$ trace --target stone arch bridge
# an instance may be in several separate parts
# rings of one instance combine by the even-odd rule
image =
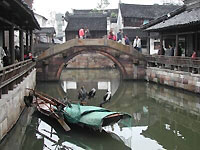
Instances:
[[[56,45],[55,46],[50,48],[45,51],[38,57],[37,62],[37,80],[44,81],[56,81],[60,79],[60,76],[63,68],[68,61],[74,57],[81,54],[88,53],[95,53],[103,55],[114,62],[120,71],[122,76],[122,79],[140,79],[138,78],[144,79],[145,73],[145,69],[146,63],[145,58],[142,54],[135,50],[130,46],[124,45],[111,40],[105,39],[107,38],[103,38],[101,39],[73,39],[62,44]]]

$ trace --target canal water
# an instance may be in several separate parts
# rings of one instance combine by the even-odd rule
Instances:
[[[64,70],[61,76],[61,81],[58,83],[37,83],[37,89],[59,99],[66,97],[71,100],[77,101],[78,91],[82,85],[88,91],[93,87],[97,89],[96,97],[87,101],[91,105],[99,106],[107,90],[112,91],[112,96],[111,101],[102,106],[113,111],[117,111],[129,113],[132,117],[131,124],[129,127],[118,124],[105,127],[102,132],[97,132],[79,127],[73,127],[71,131],[65,133],[56,121],[53,121],[45,117],[38,113],[32,113],[30,108],[25,110],[17,124],[0,145],[0,150],[63,150],[67,149],[82,150],[126,150],[130,149],[137,150],[199,150],[200,144],[200,99],[198,95],[172,88],[142,81],[120,81],[120,74],[116,69],[108,70],[81,70],[74,69],[70,70]]]

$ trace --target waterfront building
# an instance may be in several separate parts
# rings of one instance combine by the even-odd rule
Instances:
[[[35,13],[34,14],[34,15],[38,22],[41,28],[42,27],[47,27],[47,23],[48,19],[45,17],[39,14]]]
[[[30,59],[24,61],[24,55],[28,53],[28,54],[32,52],[33,40],[33,29],[40,29],[40,27],[34,15],[34,14],[29,5],[27,5],[24,1],[20,0],[11,0],[7,1],[3,0],[5,1],[0,1],[0,46],[6,50],[7,49],[6,53],[8,57],[6,62],[8,66],[6,67],[0,68],[0,116],[1,114],[0,121],[0,141],[14,125],[17,121],[25,107],[24,100],[24,96],[29,94],[25,88],[35,88],[36,78],[35,62]],[[20,50],[19,51],[15,50],[15,42],[16,38],[18,38]],[[17,57],[15,52],[19,52],[19,58]],[[18,36],[15,36],[16,31],[18,32]],[[17,61],[21,61],[17,63]]]
[[[53,27],[42,27],[41,30],[37,30],[34,32],[36,37],[37,42],[35,43],[54,43],[54,39],[56,32],[55,33],[55,28]]]
[[[124,34],[128,35],[130,41],[133,41],[136,36],[138,36],[140,37],[142,41],[142,45],[143,51],[147,48],[147,33],[143,31],[140,27],[141,25],[146,24],[155,19],[176,9],[181,6],[173,5],[160,5],[156,4],[152,5],[144,5],[132,4],[128,4],[120,3],[119,5],[118,18],[117,20],[118,32],[120,28],[121,29],[123,30]],[[157,39],[155,37],[155,43]]]
[[[151,22],[145,26],[143,28],[150,34],[155,32],[159,32],[161,40],[160,41],[160,45],[162,45],[167,48],[170,44],[175,47],[175,55],[177,56],[179,55],[178,50],[180,46],[181,48],[182,56],[190,57],[192,55],[193,51],[196,51],[198,56],[199,56],[200,52],[200,46],[199,42],[200,40],[200,36],[199,32],[200,30],[199,26],[200,22],[200,4],[199,0],[185,0],[183,6],[176,11],[168,13],[162,17],[156,19]],[[151,38],[150,36],[149,39]]]
[[[10,57],[11,63],[12,64],[14,63],[16,58],[15,53],[14,46],[15,48],[15,42],[16,38],[19,38],[19,44],[21,55],[21,60],[24,60],[24,51],[28,51],[32,51],[33,41],[33,32],[31,32],[35,29],[40,29],[40,27],[36,19],[35,19],[33,11],[30,8],[24,1],[14,0],[12,1],[4,1],[0,2],[0,15],[1,13],[0,18],[1,23],[0,26],[1,27],[0,34],[0,46],[5,47],[9,50]],[[15,38],[15,31],[18,31],[19,36]],[[26,49],[24,50],[24,45],[26,45]],[[9,11],[11,10],[16,10],[14,11]]]

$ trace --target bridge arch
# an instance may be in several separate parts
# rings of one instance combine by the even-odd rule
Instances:
[[[129,46],[118,43],[114,41],[105,38],[101,39],[85,39],[83,40],[79,39],[75,39],[71,40],[59,45],[56,45],[50,48],[45,51],[38,57],[37,62],[37,79],[41,80],[42,81],[55,81],[60,79],[61,72],[64,66],[64,64],[74,57],[80,54],[85,53],[91,52],[92,53],[98,53],[105,56],[114,62],[118,67],[123,79],[136,79],[140,78],[143,79],[145,75],[145,58],[142,54],[135,50],[133,50],[132,46]],[[65,58],[66,60],[63,59]]]
[[[60,65],[56,74],[56,79],[58,79],[59,80],[63,69],[66,63],[70,61],[73,58],[81,54],[91,53],[95,53],[94,52],[98,54],[100,54],[104,56],[105,56],[116,64],[119,69],[120,72],[122,76],[122,78],[126,78],[127,74],[126,70],[123,64],[117,59],[112,55],[106,51],[97,49],[90,51],[92,50],[85,49],[80,51],[79,51],[72,54],[66,57],[63,63]]]

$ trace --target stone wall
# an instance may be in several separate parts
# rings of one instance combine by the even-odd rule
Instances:
[[[114,63],[108,58],[100,54],[81,54],[75,57],[71,60],[68,63],[67,67],[72,68],[109,68],[114,67]]]
[[[21,113],[23,110],[25,106],[24,101],[24,96],[27,95],[28,95],[28,90],[25,89],[28,88],[34,88],[36,84],[36,69],[34,69],[20,84],[16,85],[16,86],[13,90],[8,92],[8,94],[4,94],[0,100],[0,140],[2,139],[13,126],[19,118]]]
[[[16,124],[12,129],[6,136],[2,141],[0,145],[0,149],[3,150],[21,150],[22,148],[23,143],[25,142],[24,139],[25,139],[27,135],[26,132],[29,128],[29,126],[28,126],[31,122],[32,118],[32,114],[33,114],[35,109],[32,107],[28,107],[30,108],[25,109],[22,113],[19,119]]]
[[[152,67],[148,67],[146,71],[146,79],[147,81],[151,81],[162,84],[185,90],[197,93],[200,93],[200,75],[198,74],[194,74],[187,72],[177,71],[165,69],[163,69]]]

